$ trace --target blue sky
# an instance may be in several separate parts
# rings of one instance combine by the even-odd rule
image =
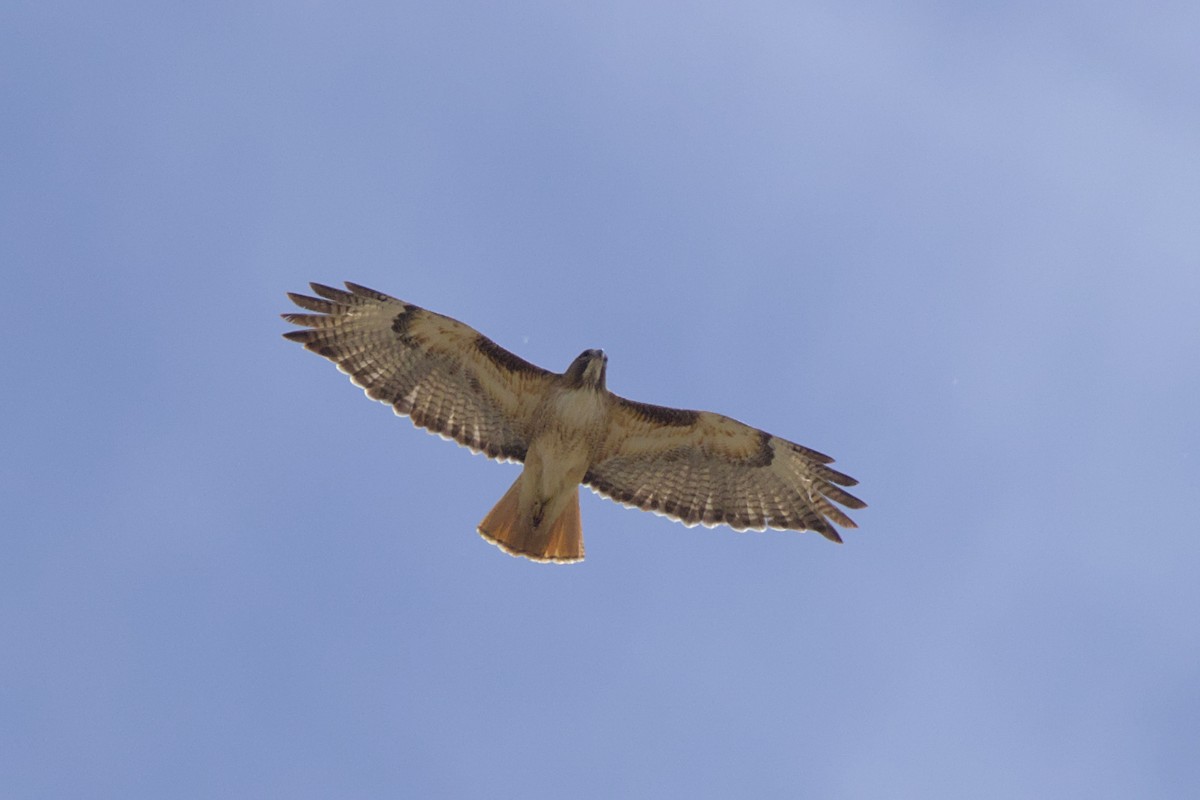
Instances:
[[[683,797],[1174,797],[1200,785],[1200,536],[1198,530],[1200,351],[1200,12],[1193,3],[615,4],[14,3],[0,11],[0,254],[8,302],[0,481],[6,528],[0,574],[0,781],[11,797]],[[350,279],[463,320],[534,363],[561,370],[585,347],[606,349],[612,390],[648,402],[720,411],[835,456],[870,505],[840,548],[812,534],[692,529],[583,494],[587,562],[566,568],[505,557],[473,530],[517,472],[447,444],[370,402],[330,365],[280,338],[286,291]]]

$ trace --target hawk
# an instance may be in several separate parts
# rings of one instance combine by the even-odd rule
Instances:
[[[578,489],[580,483],[623,505],[652,511],[689,525],[727,525],[736,530],[812,530],[835,542],[842,541],[833,524],[849,529],[857,526],[835,503],[856,510],[866,504],[840,487],[857,485],[857,481],[830,467],[831,457],[713,412],[676,409],[628,400],[606,390],[607,356],[599,349],[584,350],[561,375],[532,365],[461,322],[347,281],[347,291],[310,283],[316,297],[288,292],[289,299],[309,313],[283,313],[283,319],[302,328],[282,335],[331,361],[371,398],[387,404],[418,426],[497,460],[523,462],[523,471],[477,528],[480,535],[509,554],[547,562],[576,562],[584,558]]]

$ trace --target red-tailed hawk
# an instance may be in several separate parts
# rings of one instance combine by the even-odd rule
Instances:
[[[290,300],[312,314],[284,313],[283,319],[307,329],[287,332],[283,336],[330,360],[371,398],[386,403],[421,427],[495,459],[525,463],[521,474],[477,528],[483,537],[511,554],[539,561],[572,562],[584,559],[578,492],[579,483],[622,504],[662,514],[691,526],[725,524],[737,530],[773,528],[816,531],[832,541],[842,541],[832,523],[848,528],[857,527],[834,503],[857,510],[866,504],[839,487],[856,485],[857,481],[827,466],[833,458],[715,413],[676,409],[627,400],[605,389],[607,356],[600,350],[586,350],[560,375],[521,359],[463,323],[347,281],[347,291],[310,283],[318,297],[289,293]]]

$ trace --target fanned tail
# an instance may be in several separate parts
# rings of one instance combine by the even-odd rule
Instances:
[[[521,474],[478,526],[478,532],[487,540],[511,555],[542,562],[571,563],[583,560],[584,554],[578,488],[572,490],[572,496],[556,520],[551,525],[534,528],[530,514],[522,514],[520,508],[520,487],[525,473]]]

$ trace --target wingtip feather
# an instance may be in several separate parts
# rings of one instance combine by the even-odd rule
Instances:
[[[353,296],[346,291],[315,282],[310,282],[310,287],[316,294],[325,299],[337,302],[343,302]]]

